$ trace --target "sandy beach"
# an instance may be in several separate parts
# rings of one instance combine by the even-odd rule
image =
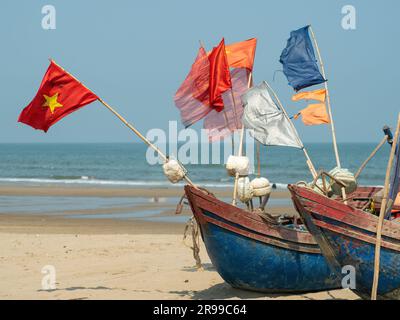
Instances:
[[[175,216],[175,203],[164,199],[176,199],[182,195],[182,188],[162,189],[84,188],[73,187],[0,186],[0,195],[6,203],[13,201],[24,203],[28,206],[39,198],[46,196],[46,200],[59,197],[83,198],[87,203],[91,197],[96,203],[99,197],[106,199],[148,199],[148,202],[119,205],[119,202],[98,207],[72,208],[71,203],[65,207],[57,206],[44,212],[29,214],[22,212],[7,212],[7,205],[2,206],[0,214],[0,299],[359,299],[356,295],[347,290],[341,290],[295,295],[274,295],[251,292],[235,289],[226,284],[213,267],[203,244],[201,246],[202,271],[196,269],[191,249],[183,243],[184,221],[190,218],[190,211],[186,208],[178,220],[167,220]],[[43,290],[42,283],[46,266],[54,266],[56,287],[54,290]],[[112,215],[136,214],[148,210],[157,210],[157,213],[143,219],[138,218],[114,219]],[[278,204],[289,199],[286,191],[276,191],[273,195]],[[290,212],[290,205],[276,205],[272,210]],[[216,190],[215,193],[222,197],[230,197],[230,190]]]

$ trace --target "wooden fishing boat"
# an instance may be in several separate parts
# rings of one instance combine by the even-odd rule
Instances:
[[[369,297],[373,283],[374,267],[374,256],[376,241],[376,233],[378,222],[377,216],[364,210],[370,204],[372,198],[383,188],[371,187],[358,188],[354,193],[348,195],[347,205],[339,198],[329,198],[303,186],[289,185],[288,188],[291,193],[294,204],[310,232],[318,243],[325,257],[336,273],[340,276],[343,266],[353,266],[355,270],[356,282],[354,291],[364,298]],[[381,262],[378,292],[379,298],[400,298],[400,220],[384,220],[382,232],[381,253]],[[380,203],[375,199],[374,204],[375,212],[379,213]],[[392,211],[399,211],[400,207],[394,206]]]
[[[258,214],[244,210],[219,200],[214,196],[188,185],[184,189],[194,216],[200,227],[203,240],[210,258],[217,271],[226,282],[236,288],[255,291],[275,293],[298,292],[309,292],[339,288],[340,282],[330,269],[317,244],[310,233],[292,224],[281,225],[267,222]]]

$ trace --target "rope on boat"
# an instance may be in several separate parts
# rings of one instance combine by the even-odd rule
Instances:
[[[185,198],[187,200],[186,194],[184,193],[180,199],[176,207],[175,214],[181,214],[183,209],[184,202]]]
[[[188,221],[186,224],[184,231],[183,240],[184,245],[190,248],[193,252],[193,256],[196,262],[196,268],[201,270],[202,266],[202,265],[199,253],[200,251],[200,229],[194,217],[192,216]],[[187,244],[185,240],[186,240],[190,231],[191,235],[192,241],[192,246]]]
[[[317,175],[314,179],[312,183],[306,185],[307,188],[309,188],[314,191],[324,195],[328,197],[332,196],[332,185],[335,183],[341,187],[343,188],[347,188],[349,186],[343,182],[338,179],[329,172],[329,173],[325,171],[321,170],[320,170]],[[304,184],[303,183],[303,182],[299,182],[298,185]]]

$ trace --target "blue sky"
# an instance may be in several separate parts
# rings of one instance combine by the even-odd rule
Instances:
[[[209,49],[224,37],[227,43],[258,37],[254,76],[257,83],[265,79],[274,87],[290,114],[297,112],[302,105],[289,101],[293,92],[282,73],[277,73],[272,82],[274,72],[281,69],[279,56],[291,31],[307,24],[312,24],[318,40],[326,68],[338,141],[343,142],[368,142],[381,140],[381,129],[384,124],[394,125],[400,108],[398,100],[399,70],[398,55],[400,51],[398,17],[400,2],[396,0],[376,1],[347,0],[339,1],[302,0],[256,1],[190,1],[186,0],[152,1],[0,1],[0,38],[2,42],[0,54],[0,96],[1,100],[0,142],[123,142],[139,140],[98,102],[89,105],[60,121],[45,134],[17,122],[18,115],[34,96],[51,57],[76,76],[97,94],[114,107],[143,133],[152,128],[167,128],[169,120],[179,120],[179,114],[173,103],[173,95],[185,77],[194,59],[201,39]],[[305,127],[300,121],[295,123],[304,142],[327,142],[331,140],[329,126]],[[357,29],[346,31],[341,27],[342,7],[348,4],[354,5],[357,15]],[[42,7],[48,3],[56,7],[56,30],[42,30]]]

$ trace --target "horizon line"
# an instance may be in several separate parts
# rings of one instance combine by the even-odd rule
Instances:
[[[25,142],[21,141],[17,142],[1,142],[0,140],[0,144],[141,144],[146,145],[144,142],[140,141],[119,141],[105,142],[97,141],[99,142],[93,141],[81,142],[80,140],[79,142],[73,141],[59,141],[49,142],[41,141]],[[339,141],[336,143],[340,144],[353,143],[368,144],[372,144],[379,143],[379,141]],[[332,142],[325,142],[307,141],[303,141],[304,144],[332,144]],[[200,144],[205,144],[208,142],[204,142],[202,143],[197,143]],[[179,142],[183,144],[186,142]],[[268,146],[271,147],[275,147],[273,146]],[[285,146],[280,146],[283,147]]]

